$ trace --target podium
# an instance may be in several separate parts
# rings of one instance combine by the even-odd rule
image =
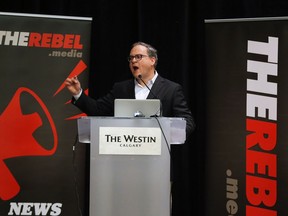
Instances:
[[[90,143],[90,179],[89,216],[170,216],[171,193],[170,182],[170,144],[181,144],[185,142],[186,135],[185,131],[186,127],[186,121],[182,118],[153,117],[149,118],[136,117],[132,118],[108,117],[82,117],[77,120],[78,128],[79,142],[84,143]]]

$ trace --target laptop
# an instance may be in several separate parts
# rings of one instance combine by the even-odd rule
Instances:
[[[143,117],[160,116],[161,104],[159,99],[115,99],[114,104],[114,117]]]

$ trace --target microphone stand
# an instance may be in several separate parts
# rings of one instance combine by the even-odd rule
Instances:
[[[140,74],[139,73],[138,77],[143,83],[149,91],[150,93],[151,91],[151,93],[156,100],[157,98],[160,102],[160,109],[159,107],[160,111],[159,109],[160,113],[160,116],[162,116],[162,104],[161,100],[157,97],[145,82],[142,78],[142,75]],[[154,115],[157,116],[157,114]]]

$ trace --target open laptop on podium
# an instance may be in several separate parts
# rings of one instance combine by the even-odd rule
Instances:
[[[159,99],[115,99],[114,104],[114,117],[143,117],[160,116],[161,107],[161,103]]]

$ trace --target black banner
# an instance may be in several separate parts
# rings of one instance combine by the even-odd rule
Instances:
[[[288,20],[284,18],[260,18],[254,19],[206,20],[206,51],[207,81],[206,85],[207,93],[207,115],[206,124],[207,128],[206,190],[205,197],[206,201],[205,216],[224,215],[271,216],[282,215],[287,215],[288,195],[288,173],[286,169],[288,162],[288,102],[287,98],[288,86]]]
[[[0,146],[1,150],[0,157],[0,215],[62,215],[69,216],[78,215],[82,212],[86,201],[85,184],[87,180],[85,176],[86,166],[86,147],[83,143],[76,151],[74,146],[77,142],[77,124],[75,119],[83,114],[70,103],[71,96],[65,88],[64,83],[66,77],[76,75],[82,81],[84,90],[87,90],[88,82],[90,47],[91,18],[55,16],[31,14],[18,14],[0,13],[0,43],[1,75],[0,134]]]

